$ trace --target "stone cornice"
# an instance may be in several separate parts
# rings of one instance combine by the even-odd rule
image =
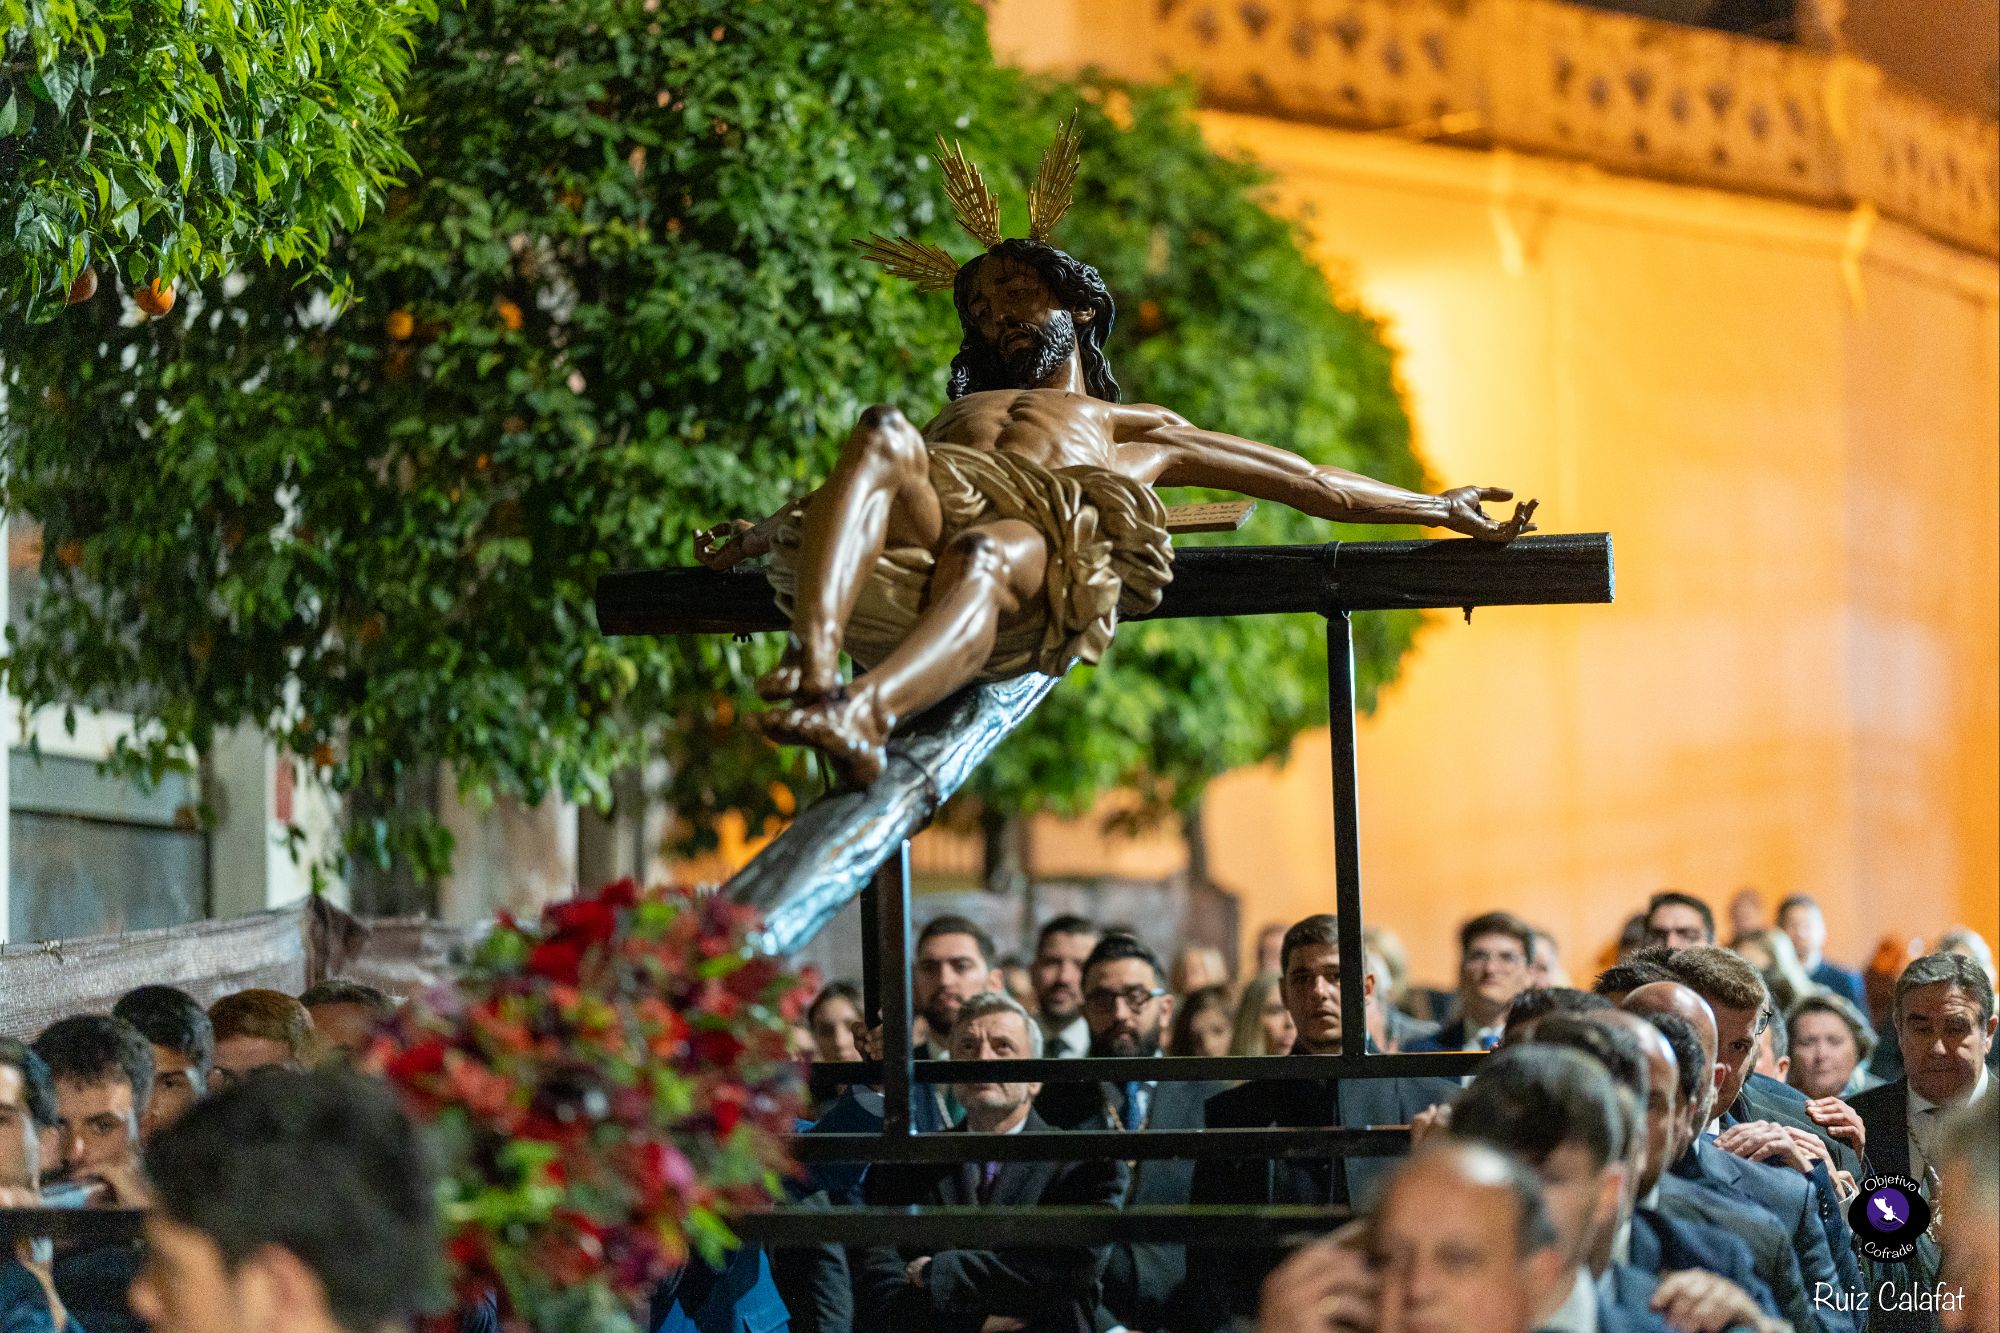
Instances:
[[[1151,0],[1150,21],[1133,27],[1152,73],[1192,76],[1209,105],[1231,110],[1406,134],[1439,142],[1505,147],[1583,161],[1617,172],[1850,209],[1872,209],[1974,253],[2000,256],[2000,124],[1938,105],[1889,82],[1877,68],[1856,58],[1638,18],[1549,0]]]

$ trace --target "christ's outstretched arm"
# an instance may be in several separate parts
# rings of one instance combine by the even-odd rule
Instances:
[[[1263,443],[1196,427],[1169,410],[1151,405],[1129,405],[1115,408],[1114,430],[1119,450],[1144,461],[1155,485],[1218,488],[1282,504],[1317,517],[1344,522],[1407,523],[1446,528],[1484,541],[1504,543],[1536,528],[1531,521],[1537,501],[1520,502],[1506,522],[1492,519],[1481,508],[1482,501],[1505,502],[1514,496],[1502,488],[1467,486],[1428,496],[1336,467],[1317,465],[1289,451]]]

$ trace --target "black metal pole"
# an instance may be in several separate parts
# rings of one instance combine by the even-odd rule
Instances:
[[[1360,1056],[1366,1053],[1365,958],[1362,940],[1361,888],[1352,630],[1349,614],[1342,609],[1327,615],[1328,698],[1331,741],[1331,773],[1343,1039],[1342,1054]]]
[[[909,844],[904,840],[878,870],[874,892],[877,920],[877,983],[880,991],[883,1046],[884,1135],[908,1138],[912,1130],[912,1090],[914,1082],[913,1017],[911,995],[911,965]]]
[[[879,897],[883,890],[883,876],[879,870],[868,887],[860,895],[862,965],[863,1015],[868,1024],[877,1024],[883,1021],[882,1008]]]

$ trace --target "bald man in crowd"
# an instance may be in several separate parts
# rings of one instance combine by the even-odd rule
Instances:
[[[1676,982],[1652,982],[1634,989],[1621,1006],[1633,1013],[1664,1016],[1686,1027],[1687,1053],[1676,1043],[1676,1057],[1707,1075],[1691,1082],[1682,1075],[1687,1097],[1676,1153],[1660,1183],[1659,1210],[1667,1215],[1722,1228],[1744,1239],[1756,1259],[1757,1273],[1771,1291],[1781,1316],[1803,1333],[1850,1333],[1853,1326],[1846,1316],[1830,1309],[1816,1311],[1811,1298],[1816,1282],[1835,1283],[1835,1271],[1803,1177],[1736,1158],[1703,1141],[1711,1119],[1716,1091],[1727,1072],[1717,1060],[1717,1030],[1713,1013],[1703,998]]]
[[[1796,1174],[1807,1186],[1809,1209],[1832,1266],[1831,1291],[1854,1292],[1865,1285],[1844,1208],[1865,1172],[1853,1147],[1830,1136],[1829,1124],[1860,1139],[1862,1119],[1836,1097],[1809,1106],[1798,1091],[1754,1072],[1761,1035],[1774,1011],[1763,977],[1741,957],[1721,948],[1697,947],[1673,951],[1663,963],[1710,1005],[1718,1030],[1718,1058],[1724,1068],[1705,1141],[1737,1158]],[[1760,1173],[1751,1173],[1765,1193],[1759,1196],[1781,1216],[1792,1191]],[[1818,1292],[1813,1256],[1801,1251],[1801,1270],[1811,1292]]]
[[[1607,1070],[1635,1101],[1639,1124],[1633,1150],[1631,1197],[1620,1228],[1600,1240],[1591,1262],[1598,1272],[1610,1272],[1615,1282],[1628,1283],[1628,1271],[1643,1272],[1656,1281],[1669,1274],[1696,1270],[1715,1275],[1743,1291],[1761,1315],[1776,1320],[1780,1314],[1768,1285],[1757,1275],[1755,1259],[1747,1245],[1728,1229],[1668,1216],[1659,1210],[1666,1166],[1679,1155],[1685,1103],[1691,1084],[1684,1080],[1675,1044],[1649,1020],[1616,1008],[1582,1015],[1585,1025],[1606,1027],[1623,1034],[1645,1073],[1639,1079],[1619,1061],[1608,1062]],[[1689,1072],[1696,1085],[1707,1076],[1690,1029],[1682,1046],[1691,1048]],[[1768,1245],[1772,1253],[1785,1253],[1784,1238],[1773,1224],[1768,1230]],[[1560,1041],[1565,1030],[1558,1026],[1550,1035]]]

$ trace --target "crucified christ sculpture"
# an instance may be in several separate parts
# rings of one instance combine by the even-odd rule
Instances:
[[[1044,242],[1066,202],[1075,148],[1074,123],[1045,161],[1031,204],[1031,238],[1000,240],[992,197],[962,155],[940,158],[960,220],[988,249],[960,267],[936,247],[877,240],[863,246],[890,270],[934,288],[951,287],[963,334],[943,411],[920,430],[891,405],[866,410],[822,487],[757,524],[741,519],[696,534],[696,557],[714,570],[769,553],[773,588],[793,622],[793,639],[782,663],[758,681],[759,695],[784,705],[757,716],[767,736],[819,748],[850,778],[865,784],[879,775],[892,729],[967,684],[1099,660],[1119,617],[1152,609],[1171,576],[1172,552],[1155,486],[1221,488],[1335,521],[1432,525],[1500,544],[1534,529],[1532,499],[1496,520],[1481,505],[1513,499],[1505,488],[1466,486],[1429,496],[1307,460],[1282,448],[1195,426],[1163,406],[1122,404],[1103,346],[1115,312],[1098,271]],[[849,685],[838,674],[843,650],[869,669]]]

